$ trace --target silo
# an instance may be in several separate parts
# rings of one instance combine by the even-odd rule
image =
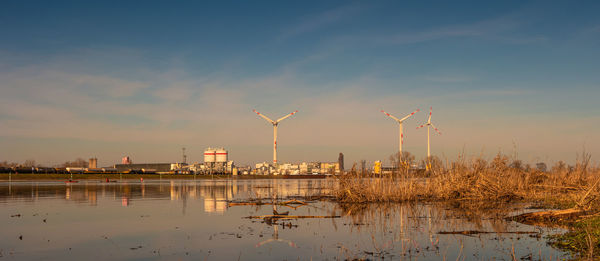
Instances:
[[[219,163],[226,163],[228,160],[228,151],[223,148],[219,148],[221,149],[217,149],[215,153],[216,153],[216,162]]]
[[[204,162],[207,163],[214,163],[216,160],[216,150],[209,147],[210,148],[205,149],[204,154]]]
[[[88,168],[97,168],[97,158],[91,158],[90,157],[89,162]]]

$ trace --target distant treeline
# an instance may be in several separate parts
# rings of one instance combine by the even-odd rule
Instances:
[[[3,161],[0,161],[0,167],[5,168],[38,168],[45,167],[41,164],[36,163],[36,161],[32,159],[28,159],[23,162],[23,163]],[[87,161],[82,158],[78,158],[73,161],[67,161],[61,164],[57,164],[52,166],[45,166],[48,167],[62,168],[73,167],[82,167],[80,168],[88,167],[88,161]]]

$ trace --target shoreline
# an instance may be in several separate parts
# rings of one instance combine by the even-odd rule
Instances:
[[[101,174],[36,174],[24,173],[18,174],[0,173],[0,181],[17,181],[40,180],[68,180],[72,178],[74,180],[103,180],[108,179],[113,180],[124,179],[128,180],[144,178],[149,180],[170,179],[240,179],[244,180],[263,179],[323,179],[330,176],[322,175],[235,175],[203,175],[181,174]]]

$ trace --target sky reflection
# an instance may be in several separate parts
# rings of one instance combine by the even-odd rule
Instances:
[[[59,182],[24,182],[0,183],[0,222],[4,224],[0,247],[3,256],[23,260],[57,259],[128,260],[281,260],[285,259],[316,260],[366,258],[419,259],[432,260],[464,258],[473,259],[510,258],[514,246],[516,258],[531,256],[535,258],[554,259],[561,257],[562,253],[546,245],[542,235],[558,232],[505,221],[494,217],[497,213],[493,211],[470,212],[441,205],[343,205],[322,201],[313,201],[299,207],[278,206],[278,211],[290,211],[290,215],[340,215],[342,218],[281,220],[266,222],[260,219],[245,219],[246,216],[272,214],[273,206],[228,206],[227,202],[259,198],[268,201],[275,193],[278,198],[302,197],[321,194],[330,184],[330,180],[156,180],[150,181],[126,180],[118,182],[83,181],[79,183],[67,184]],[[492,233],[469,236],[439,234],[440,231],[480,230]],[[515,231],[542,232],[542,234],[510,234]]]

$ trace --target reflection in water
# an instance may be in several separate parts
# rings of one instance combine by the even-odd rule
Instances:
[[[552,259],[562,257],[562,253],[547,246],[542,238],[550,231],[503,220],[507,212],[514,210],[498,207],[485,210],[469,207],[428,204],[340,204],[308,199],[327,192],[333,180],[220,180],[124,180],[120,182],[82,181],[78,183],[44,182],[24,182],[0,183],[0,223],[7,224],[0,239],[1,254],[23,260],[56,259],[77,259],[118,260],[284,260],[334,259],[338,260],[367,259],[423,259],[428,260],[453,259],[510,259],[515,258]],[[293,219],[283,220],[242,218],[248,216],[271,215],[274,210],[300,216],[342,216],[330,219]],[[308,205],[279,205],[277,210],[273,205],[228,205],[228,201],[246,201],[279,202],[297,198],[303,199]],[[441,232],[478,231],[486,233],[468,235],[439,233]],[[518,231],[534,232],[530,234],[513,233]]]
[[[542,259],[549,258],[554,254],[556,258],[556,252],[542,252],[544,243],[540,238],[539,229],[510,222],[506,222],[493,212],[469,212],[459,208],[449,208],[442,206],[418,204],[378,204],[368,205],[363,204],[359,205],[339,205],[339,210],[351,218],[351,230],[372,235],[372,242],[375,250],[369,254],[382,258],[391,255],[395,252],[405,257],[415,258],[424,255],[432,254],[442,257],[448,256],[452,243],[458,244],[461,248],[459,253],[453,253],[465,257],[464,252],[471,252],[472,257],[480,258],[486,256],[485,249],[487,244],[495,249],[511,249],[503,247],[504,242],[519,241],[526,231],[534,236],[539,251],[535,251]],[[477,235],[471,237],[467,236],[447,233],[463,232],[467,231]],[[526,251],[533,253],[533,249],[521,249],[521,252]],[[496,209],[508,213],[509,209]],[[468,245],[469,251],[463,249]]]
[[[120,199],[122,206],[128,206],[134,201],[144,199],[165,199],[182,202],[182,213],[185,213],[187,199],[203,199],[205,212],[214,213],[224,213],[228,207],[227,201],[242,198],[264,198],[269,199],[274,195],[283,198],[294,196],[304,196],[319,195],[326,191],[323,184],[328,181],[322,180],[263,180],[255,181],[241,180],[200,180],[196,181],[184,180],[150,181],[125,180],[121,182],[108,182],[91,180],[78,183],[46,182],[10,182],[0,183],[0,202],[9,202],[15,200],[21,200],[33,202],[47,198],[60,198],[59,195],[64,195],[65,200],[82,204],[87,203],[95,207],[98,203],[98,193],[103,197],[109,196]]]
[[[279,228],[278,224],[274,223],[269,224],[273,227],[273,231],[272,238],[267,239],[257,243],[255,247],[257,248],[273,242],[281,242],[286,243],[289,247],[296,248],[297,248],[297,246],[292,240],[282,239],[279,238]],[[281,227],[285,228],[285,224]]]

